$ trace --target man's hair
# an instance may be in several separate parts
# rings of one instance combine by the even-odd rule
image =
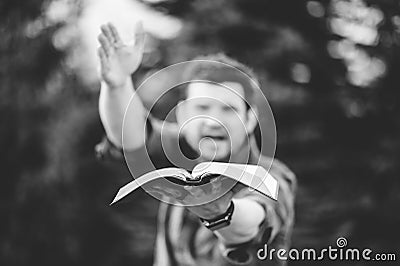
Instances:
[[[236,82],[243,86],[244,94],[244,99],[248,108],[254,104],[257,90],[259,87],[259,82],[257,76],[250,68],[239,62],[221,53],[203,56],[199,56],[193,59],[195,61],[187,68],[183,74],[185,80],[192,81],[205,81],[219,84],[225,82]],[[184,85],[179,87],[179,97],[182,101],[187,98],[187,88],[190,83],[189,82]]]

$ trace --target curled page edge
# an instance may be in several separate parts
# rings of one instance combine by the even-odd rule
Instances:
[[[177,173],[178,168],[164,168],[162,169],[158,169],[145,174],[135,179],[119,189],[116,195],[110,205],[112,205],[128,195],[146,183],[159,178],[171,175],[176,175]],[[182,171],[186,172],[185,170],[181,169]]]
[[[278,181],[270,174],[265,169],[265,168],[259,165],[229,163],[211,162],[204,162],[197,165],[193,170],[193,174],[197,174],[205,172],[209,172],[224,175],[228,175],[236,180],[252,189],[254,189],[263,194],[276,201],[278,197],[279,185]],[[255,180],[258,183],[254,183]]]

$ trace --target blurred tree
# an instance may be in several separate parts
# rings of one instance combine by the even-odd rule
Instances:
[[[274,110],[278,133],[277,157],[289,164],[298,175],[300,183],[298,198],[297,225],[293,241],[295,247],[324,247],[334,244],[338,235],[347,237],[351,245],[372,248],[376,251],[394,251],[400,248],[397,227],[400,216],[395,210],[399,202],[399,111],[400,17],[399,2],[394,0],[343,1],[337,0],[292,1],[288,0],[257,1],[253,0],[181,0],[151,1],[142,1],[158,10],[175,16],[185,23],[180,35],[172,41],[159,41],[155,63],[144,66],[142,72],[192,58],[197,55],[222,51],[252,66],[261,77],[264,91]],[[76,74],[64,67],[64,54],[54,49],[54,34],[65,22],[50,23],[43,14],[50,3],[69,3],[56,10],[70,12],[64,19],[73,20],[80,16],[85,1],[45,1],[39,0],[15,1],[5,0],[0,3],[0,51],[0,137],[0,163],[5,182],[0,186],[1,210],[4,218],[0,221],[0,265],[124,265],[130,263],[149,265],[151,261],[157,203],[143,193],[136,194],[133,205],[110,209],[106,204],[116,190],[130,179],[128,171],[112,164],[100,164],[94,160],[93,148],[103,134],[97,112],[97,95],[80,83]],[[154,111],[162,117],[175,100],[169,98]]]
[[[129,208],[110,209],[107,204],[118,187],[131,179],[127,169],[98,163],[94,157],[93,148],[101,139],[102,131],[97,111],[97,96],[81,85],[75,74],[64,68],[64,53],[57,51],[53,45],[53,34],[64,25],[66,21],[59,21],[55,24],[49,21],[45,13],[48,5],[58,1],[29,0],[25,1],[7,1],[0,3],[1,54],[0,75],[0,145],[2,149],[0,156],[0,166],[3,182],[0,188],[2,218],[0,222],[0,265],[124,265],[144,258],[132,246],[132,231],[137,230],[142,231],[148,225],[136,222],[138,217],[133,217]],[[77,0],[67,2],[59,12],[70,12],[65,19],[74,20],[80,15],[81,2]],[[136,201],[134,208],[145,209],[139,214],[146,218],[155,216],[156,209],[151,202]],[[141,245],[141,249],[152,250],[152,241],[143,236],[149,245]],[[142,263],[150,264],[151,257],[147,256]]]

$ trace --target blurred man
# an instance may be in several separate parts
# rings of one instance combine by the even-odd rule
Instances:
[[[272,249],[289,248],[294,216],[294,195],[296,187],[296,181],[292,172],[281,163],[261,155],[255,142],[253,133],[257,123],[253,105],[255,85],[233,73],[224,65],[228,65],[240,70],[255,79],[254,75],[247,67],[225,56],[217,55],[200,58],[222,64],[196,64],[185,73],[189,80],[207,80],[211,82],[191,82],[180,89],[181,100],[176,109],[177,124],[168,124],[162,133],[159,121],[147,116],[147,111],[139,97],[131,97],[136,92],[130,77],[138,68],[142,59],[144,43],[144,33],[140,23],[136,27],[135,42],[132,46],[124,44],[113,24],[102,25],[99,37],[100,47],[98,52],[101,63],[102,85],[99,102],[99,111],[107,136],[106,143],[100,147],[99,151],[104,156],[121,154],[122,144],[128,163],[140,172],[145,165],[142,161],[145,154],[149,154],[155,167],[159,168],[175,166],[165,154],[174,149],[172,145],[174,139],[178,137],[180,148],[185,157],[192,159],[189,164],[182,159],[182,164],[189,172],[198,162],[213,161],[258,164],[268,169],[271,164],[270,173],[278,180],[280,188],[277,203],[259,193],[237,185],[222,196],[202,205],[182,207],[164,203],[160,203],[154,265],[282,265],[286,262],[275,257],[269,262],[259,260],[256,252],[266,244]],[[195,197],[207,197],[200,188],[185,188]],[[125,109],[127,119],[123,125]],[[124,126],[124,141],[122,142],[122,131]]]

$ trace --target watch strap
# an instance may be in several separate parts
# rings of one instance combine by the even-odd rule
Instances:
[[[209,229],[213,231],[216,230],[223,228],[229,225],[230,225],[234,209],[234,204],[232,200],[226,212],[212,219],[208,219],[200,218],[201,221],[204,226]]]

